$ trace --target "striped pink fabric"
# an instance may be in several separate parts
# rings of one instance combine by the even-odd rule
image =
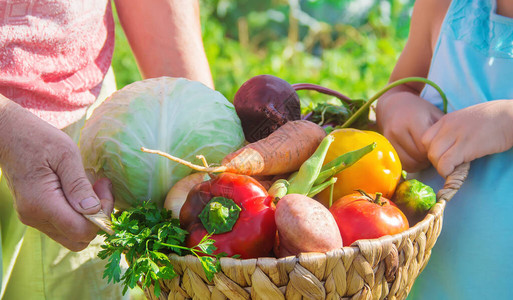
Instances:
[[[31,111],[44,120],[59,128],[63,128],[81,118],[89,105],[93,103],[100,91],[102,81],[110,65],[114,46],[114,24],[109,0],[0,0],[0,93]]]

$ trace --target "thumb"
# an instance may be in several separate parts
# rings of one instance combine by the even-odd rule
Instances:
[[[94,191],[92,186],[87,177],[82,164],[82,161],[77,148],[72,155],[67,155],[63,156],[56,171],[61,183],[61,187],[64,194],[70,205],[78,212],[82,214],[96,214],[101,208],[101,203]]]

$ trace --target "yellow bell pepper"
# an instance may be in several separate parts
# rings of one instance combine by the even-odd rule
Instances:
[[[333,202],[344,196],[355,192],[355,190],[361,189],[368,193],[380,193],[387,198],[391,198],[401,177],[402,166],[397,153],[390,142],[382,135],[373,131],[366,131],[349,128],[335,130],[329,134],[335,138],[329,148],[325,159],[324,164],[347,152],[355,150],[370,144],[376,141],[376,148],[351,166],[336,174],[337,180],[333,188]],[[330,198],[330,189],[329,187],[316,196],[317,200],[327,206]]]

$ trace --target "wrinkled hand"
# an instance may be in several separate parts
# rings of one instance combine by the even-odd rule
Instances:
[[[98,181],[93,189],[86,176],[77,146],[68,135],[48,124],[16,104],[13,103],[1,106],[0,129],[0,166],[8,181],[15,198],[15,205],[20,221],[41,231],[70,250],[77,251],[84,249],[97,234],[98,228],[81,215],[97,213],[102,207],[108,215],[113,209],[113,200],[110,190],[110,183],[107,179]],[[100,203],[99,199],[104,199],[104,203]]]
[[[444,116],[429,129],[426,131],[421,140],[422,143],[427,150],[428,158],[441,176],[446,177],[453,171],[456,166],[490,154],[499,153],[510,149],[513,145],[513,102],[510,100],[496,100],[479,104],[452,112]]]
[[[404,170],[408,172],[416,172],[430,165],[425,147],[421,140],[424,133],[437,121],[443,116],[443,112],[429,102],[412,93],[404,91],[391,94],[386,97],[378,101],[376,117],[380,132],[392,143],[398,154]]]

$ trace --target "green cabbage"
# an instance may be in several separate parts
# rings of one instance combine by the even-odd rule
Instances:
[[[168,190],[180,179],[191,173],[191,169],[158,155],[141,152],[141,147],[163,151],[180,158],[200,164],[202,163],[195,156],[201,154],[205,156],[209,164],[218,163],[229,153],[241,147],[244,141],[243,131],[233,106],[223,95],[198,82],[180,78],[162,77],[136,82],[116,92],[97,108],[86,122],[81,134],[79,144],[85,169],[91,176],[91,181],[105,176],[112,181],[116,207],[120,209],[125,209],[149,200],[162,207]]]

